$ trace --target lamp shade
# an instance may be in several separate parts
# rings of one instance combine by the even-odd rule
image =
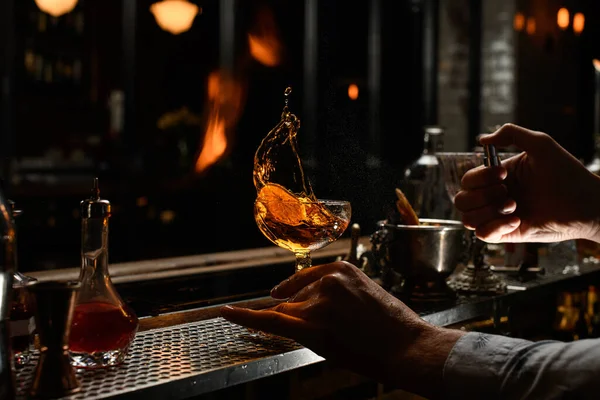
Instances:
[[[77,4],[78,0],[35,0],[36,4],[40,10],[49,14],[55,17],[58,17],[72,11]]]
[[[185,0],[164,0],[151,5],[150,10],[154,16],[158,25],[164,30],[169,32],[175,35],[180,34],[190,29],[196,16],[201,10],[198,6]]]

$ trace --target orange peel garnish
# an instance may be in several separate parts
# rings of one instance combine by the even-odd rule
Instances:
[[[280,185],[271,183],[262,187],[257,196],[256,203],[258,214],[264,219],[268,212],[273,219],[280,223],[293,226],[299,225],[307,219],[306,208],[301,199]]]

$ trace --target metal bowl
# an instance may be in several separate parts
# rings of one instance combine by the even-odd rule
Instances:
[[[384,233],[385,241],[386,267],[406,278],[410,278],[421,281],[433,281],[446,278],[453,273],[458,264],[464,260],[469,248],[467,230],[460,221],[433,219],[420,219],[421,225],[394,225],[383,221],[379,223],[379,229]]]

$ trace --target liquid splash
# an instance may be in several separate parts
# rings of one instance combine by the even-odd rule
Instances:
[[[349,216],[342,218],[333,214],[323,201],[317,199],[308,180],[305,176],[298,149],[297,134],[300,127],[300,121],[289,109],[289,97],[292,90],[289,86],[285,91],[285,102],[280,122],[265,136],[255,154],[253,176],[257,194],[254,210],[255,219],[260,230],[274,244],[298,254],[321,248],[336,239],[346,228],[349,222]]]
[[[255,188],[258,194],[266,185],[276,185],[282,188],[293,197],[302,198],[312,201],[317,200],[312,190],[310,183],[305,176],[298,149],[297,136],[300,126],[300,120],[294,114],[289,111],[289,97],[292,92],[292,87],[287,87],[284,92],[285,102],[280,121],[267,135],[262,141],[255,154],[253,175]]]

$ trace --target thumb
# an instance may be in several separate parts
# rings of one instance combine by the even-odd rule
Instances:
[[[481,136],[480,143],[483,145],[491,144],[500,147],[516,146],[521,150],[531,153],[540,152],[546,141],[550,137],[544,133],[534,131],[512,124],[505,124],[495,132],[491,134]]]

